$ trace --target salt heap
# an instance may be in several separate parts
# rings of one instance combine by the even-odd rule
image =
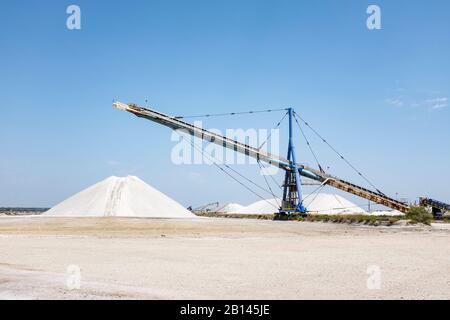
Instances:
[[[228,203],[218,208],[217,211],[219,213],[236,213],[243,209],[245,207],[241,205],[236,203]]]
[[[324,214],[328,215],[347,214],[363,214],[367,212],[361,208],[354,203],[346,199],[339,195],[335,194],[323,193],[307,195],[304,198],[304,205],[310,213]]]
[[[271,199],[261,200],[242,208],[242,209],[237,212],[239,214],[272,214],[278,211],[279,206],[280,208],[281,201],[278,197],[277,199]]]
[[[191,218],[196,216],[175,201],[135,176],[121,177],[112,176],[85,189],[57,205],[45,213],[45,215],[60,216],[81,216],[85,217],[102,216],[143,217],[174,218]]]
[[[305,195],[303,198],[303,204],[309,213],[318,214],[336,215],[337,214],[362,214],[366,213],[364,210],[348,200],[336,194],[320,193],[318,194]],[[258,201],[238,211],[239,214],[272,214],[278,211],[282,200],[278,199],[270,199]]]
[[[402,216],[406,215],[404,213],[397,210],[376,210],[378,211],[373,211],[367,214],[370,214],[368,215],[381,216]]]

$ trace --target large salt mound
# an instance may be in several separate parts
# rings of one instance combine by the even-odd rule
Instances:
[[[325,214],[329,215],[344,214],[362,214],[366,213],[364,210],[348,200],[336,194],[320,193],[318,194],[304,195],[304,205],[309,213],[316,214]],[[268,199],[256,202],[238,211],[239,214],[271,214],[277,212],[281,202],[281,199]]]
[[[57,205],[43,215],[62,216],[111,216],[134,217],[183,218],[191,218],[196,216],[175,201],[138,178],[134,176],[122,177],[116,177],[112,176],[78,193]]]

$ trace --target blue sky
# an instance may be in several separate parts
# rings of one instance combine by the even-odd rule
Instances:
[[[173,146],[170,129],[133,117],[110,107],[112,99],[143,104],[147,98],[154,108],[172,114],[210,113],[257,109],[270,106],[293,107],[386,193],[413,200],[423,195],[450,202],[449,182],[450,92],[450,3],[445,1],[101,1],[2,1],[0,8],[0,99],[0,206],[51,206],[83,188],[111,175],[136,175],[186,205],[216,201],[249,203],[257,199],[214,168],[206,166],[175,166],[169,157]],[[272,128],[279,119],[279,114],[210,119],[203,125],[218,128]],[[359,183],[357,176],[318,141],[313,144],[320,159],[334,174]],[[371,4],[379,4],[382,14],[382,30],[366,29],[366,7]],[[69,4],[79,4],[82,14],[82,30],[68,30],[66,9]],[[303,142],[297,138],[299,162],[314,164]],[[238,168],[259,182],[257,166]]]

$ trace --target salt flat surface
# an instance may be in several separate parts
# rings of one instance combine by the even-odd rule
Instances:
[[[46,216],[34,219],[6,217],[0,220],[0,298],[67,299],[450,299],[450,230],[443,224],[431,227],[364,227],[338,224],[270,221],[239,219],[202,219],[88,218],[55,218]],[[81,271],[81,285],[79,290],[69,290],[67,267],[77,265]],[[373,265],[380,269],[380,289],[374,289],[367,286]]]

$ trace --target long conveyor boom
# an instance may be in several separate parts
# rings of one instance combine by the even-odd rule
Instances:
[[[127,111],[134,114],[139,117],[147,119],[171,128],[174,130],[180,130],[194,136],[199,138],[235,151],[237,152],[262,161],[271,165],[280,167],[285,170],[291,170],[291,162],[284,158],[264,151],[259,149],[239,142],[204,129],[183,121],[174,117],[169,116],[156,111],[140,107],[134,104],[126,104],[119,102],[114,102],[113,105],[116,108]],[[310,172],[305,168],[303,175],[314,180],[320,180],[320,177]]]
[[[114,107],[134,114],[139,117],[147,119],[171,128],[174,130],[181,130],[186,132],[203,140],[208,141],[251,157],[262,161],[271,165],[277,166],[286,171],[292,170],[292,165],[291,161],[279,156],[261,150],[209,131],[178,119],[153,110],[141,107],[135,104],[127,104],[119,102],[113,102]],[[409,206],[404,203],[388,197],[387,196],[353,184],[338,178],[306,166],[298,164],[299,172],[302,176],[312,179],[366,199],[393,209],[405,212],[409,211]]]

